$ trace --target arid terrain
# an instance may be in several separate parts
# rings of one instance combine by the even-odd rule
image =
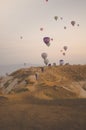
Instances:
[[[64,66],[54,66],[44,67],[44,70],[40,67],[23,68],[12,73],[7,76],[3,77],[0,78],[0,130],[86,130],[86,65],[66,65]],[[37,73],[37,78],[36,76]]]

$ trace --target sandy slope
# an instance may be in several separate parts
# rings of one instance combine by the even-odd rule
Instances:
[[[8,76],[4,77],[0,80],[0,89],[3,94],[15,93],[19,93],[25,91],[23,92],[29,91],[33,97],[39,98],[42,99],[49,99],[66,98],[86,98],[86,65],[69,65],[67,66],[59,66],[53,67],[55,66],[49,67],[44,67],[44,72],[41,72],[41,67],[33,67],[24,69],[20,69],[20,70],[14,72]],[[38,73],[38,77],[36,81],[36,79],[35,74]]]

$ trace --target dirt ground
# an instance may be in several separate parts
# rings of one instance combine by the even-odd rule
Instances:
[[[30,96],[23,96],[23,98],[17,98],[15,95],[16,98],[11,97],[6,97],[0,96],[0,130],[86,130],[86,99],[66,99],[48,100],[41,100],[34,98]]]

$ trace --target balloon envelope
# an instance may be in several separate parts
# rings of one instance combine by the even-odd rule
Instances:
[[[43,39],[44,43],[48,46],[50,46],[50,37],[44,37]]]
[[[64,25],[64,29],[67,29],[66,25],[65,27]]]
[[[65,55],[65,53],[63,52],[64,57]]]
[[[51,41],[53,41],[53,38],[51,38]]]
[[[57,22],[58,17],[59,16],[54,16],[54,18]]]
[[[61,20],[63,20],[63,17],[60,17]]]
[[[63,50],[60,50],[60,52],[63,52]]]
[[[45,52],[41,54],[41,57],[45,60],[47,57],[48,56],[47,53],[46,54]]]
[[[63,47],[65,51],[69,48],[66,46]]]
[[[40,31],[43,31],[43,28],[40,28]]]
[[[23,39],[23,36],[20,36],[20,39]]]
[[[75,25],[75,21],[71,21],[72,26],[74,26]]]
[[[48,65],[49,61],[50,60],[46,59],[44,61],[45,65]]]

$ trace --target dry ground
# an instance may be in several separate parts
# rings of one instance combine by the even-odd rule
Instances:
[[[67,66],[45,67],[43,72],[42,73],[40,67],[21,69],[15,72],[14,72],[7,77],[4,78],[4,77],[0,79],[0,130],[86,130],[86,65],[74,65],[72,67],[71,65]],[[35,73],[39,71],[39,75],[37,81],[35,78]]]
[[[5,96],[7,97],[0,96],[0,130],[86,130],[86,99],[65,99],[47,100],[43,100],[37,99],[31,96],[26,92],[25,93],[13,95]]]

